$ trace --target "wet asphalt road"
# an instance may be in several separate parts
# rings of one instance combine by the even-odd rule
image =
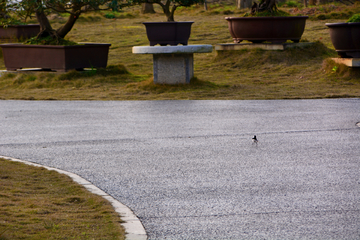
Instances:
[[[360,128],[355,125],[360,119],[360,99],[326,99],[322,100],[223,101],[0,101],[0,155],[22,159],[73,172],[85,178],[132,209],[142,222],[150,239],[360,239]],[[260,142],[256,145],[250,140],[255,134]]]

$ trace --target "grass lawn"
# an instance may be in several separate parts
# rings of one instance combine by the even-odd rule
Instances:
[[[114,211],[110,203],[99,196],[89,192],[81,186],[73,182],[71,178],[65,175],[45,169],[3,159],[0,159],[0,240],[21,239],[125,239],[125,234],[124,230],[120,224],[120,218]]]
[[[109,55],[110,74],[103,71],[84,73],[69,72],[64,74],[53,73],[5,74],[0,79],[0,99],[67,100],[146,100],[169,99],[278,99],[356,97],[360,97],[360,70],[348,68],[329,60],[337,55],[331,43],[329,33],[325,23],[343,21],[352,13],[360,11],[360,4],[350,7],[343,5],[328,5],[306,9],[282,8],[288,11],[313,13],[307,22],[302,41],[315,42],[313,46],[283,51],[265,51],[258,49],[217,53],[195,54],[194,59],[195,78],[190,85],[165,86],[152,84],[152,55],[132,54],[132,46],[149,45],[143,21],[166,21],[160,9],[155,6],[156,14],[140,14],[139,7],[125,8],[123,13],[114,13],[115,19],[104,18],[106,13],[83,14],[66,38],[78,42],[91,42],[112,43]],[[189,44],[204,44],[231,43],[232,39],[228,30],[226,16],[242,16],[245,11],[236,10],[235,6],[217,5],[209,6],[210,11],[204,11],[202,6],[178,9],[175,15],[176,21],[194,21]],[[64,21],[58,17],[54,22],[55,26]],[[0,68],[4,69],[4,64],[0,61]],[[118,70],[126,67],[125,71]]]

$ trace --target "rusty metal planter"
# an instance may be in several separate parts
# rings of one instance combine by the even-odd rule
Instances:
[[[107,64],[109,48],[111,44],[86,43],[81,45],[69,46],[41,45],[8,44],[0,44],[1,49],[2,47],[5,66],[7,70],[15,70],[25,68],[39,68],[64,72],[73,69],[80,70],[84,68],[105,68]]]
[[[159,44],[162,46],[171,45],[179,45],[177,44],[187,45],[190,37],[191,29],[191,25],[195,22],[144,22],[146,29],[147,36],[150,42],[150,46],[153,46]]]
[[[233,38],[234,42],[238,43],[244,40],[250,41],[254,43],[260,43],[266,41],[274,43],[282,43],[290,40],[295,42],[299,42],[304,31],[306,22],[307,16],[292,16],[288,17],[229,17],[225,18],[228,22],[229,29],[230,33]]]
[[[360,58],[360,23],[327,23],[325,24],[328,28],[329,26],[331,40],[339,56],[347,58]]]
[[[5,28],[2,26],[0,26],[0,39],[27,39],[36,36],[40,31],[40,25],[38,24],[30,24],[28,25],[11,25]]]

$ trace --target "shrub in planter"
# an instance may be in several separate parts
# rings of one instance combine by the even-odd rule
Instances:
[[[174,18],[174,14],[176,9],[181,6],[186,7],[202,2],[204,0],[168,0],[164,1],[158,0],[134,0],[134,2],[138,4],[147,3],[154,3],[160,5],[166,17],[167,22],[144,22],[143,24],[145,25],[148,38],[151,46],[158,44],[163,45],[176,45],[180,44],[187,45],[190,35],[193,22],[175,22]]]
[[[175,21],[174,18],[174,14],[177,8],[180,7],[189,7],[195,4],[201,3],[205,0],[164,0],[166,1],[158,0],[133,0],[132,2],[136,4],[148,3],[160,5],[165,15],[168,22],[172,22]]]
[[[360,22],[360,14],[355,14],[349,18],[347,22],[353,22],[351,23],[358,22],[356,23]]]
[[[331,40],[334,47],[340,57],[349,58],[360,58],[360,14],[356,14],[349,18],[349,20],[345,23],[326,23],[325,25],[329,28]]]
[[[40,68],[49,68],[60,71],[66,71],[70,69],[80,69],[90,67],[106,67],[107,61],[107,56],[110,44],[101,44],[97,49],[93,43],[89,49],[89,45],[67,46],[53,46],[56,45],[64,45],[64,38],[71,30],[81,14],[86,11],[97,10],[115,10],[122,7],[119,1],[113,0],[48,0],[36,1],[20,0],[13,2],[13,9],[20,9],[29,14],[34,14],[40,26],[40,31],[36,37],[23,45],[18,44],[14,45],[8,44],[2,45],[5,65],[9,69],[13,70],[21,68],[35,67]],[[57,29],[53,28],[47,16],[51,12],[69,13],[67,21]],[[60,49],[67,49],[66,51],[71,53],[62,58],[57,57],[56,52]],[[77,63],[83,63],[73,65],[60,61],[60,59],[65,61],[70,60]],[[97,61],[101,59],[96,56],[97,51],[102,56],[106,55],[102,62]],[[78,53],[74,53],[75,49],[83,49]],[[93,54],[84,54],[90,50]],[[18,64],[13,62],[18,59]],[[11,65],[8,64],[11,58]],[[54,63],[49,65],[50,61]]]
[[[23,9],[28,13],[35,15],[37,20],[40,25],[40,32],[37,36],[37,38],[41,38],[50,37],[55,40],[59,39],[63,39],[71,30],[76,22],[79,18],[81,14],[85,12],[91,11],[110,10],[108,9],[116,10],[122,7],[119,1],[115,0],[44,0],[40,1],[18,0],[14,7],[17,9]],[[56,29],[53,28],[47,16],[52,12],[65,13],[69,15],[65,23]]]
[[[307,16],[290,16],[288,13],[278,10],[275,0],[263,0],[258,5],[255,1],[251,9],[251,12],[244,15],[244,17],[227,17],[228,24],[230,33],[233,38],[234,42],[239,43],[245,39],[254,43],[260,43],[265,41],[273,43],[282,43],[288,40],[299,42],[304,31]]]
[[[146,29],[147,36],[149,40],[151,46],[159,44],[162,46],[170,45],[174,46],[180,44],[187,45],[190,37],[191,31],[191,27],[194,22],[177,22],[144,22]]]

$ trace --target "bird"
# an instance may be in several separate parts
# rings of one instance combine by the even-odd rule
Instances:
[[[254,135],[254,137],[252,139],[253,143],[256,143],[257,145],[258,141],[256,135]]]

